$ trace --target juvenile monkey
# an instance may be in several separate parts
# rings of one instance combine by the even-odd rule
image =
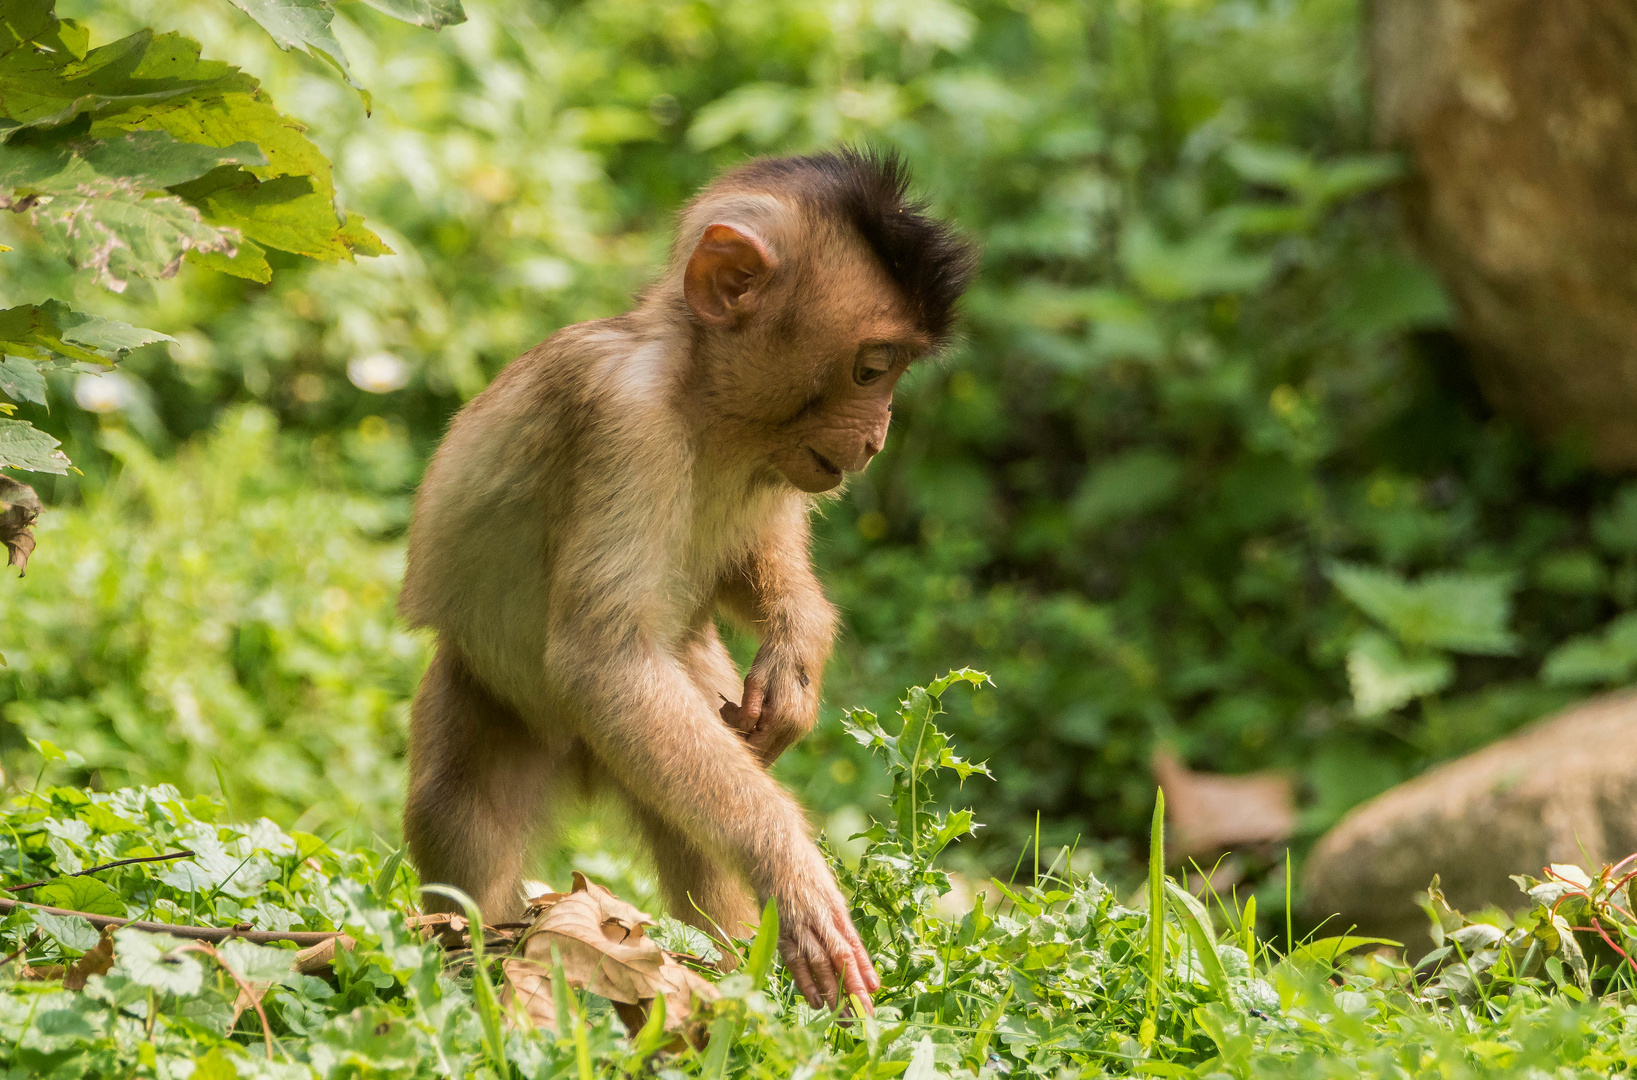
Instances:
[[[809,509],[883,447],[895,384],[910,364],[946,343],[955,304],[975,269],[973,248],[907,196],[907,173],[896,157],[841,153],[754,161],[722,176],[684,210],[668,270],[630,314],[567,327],[514,362],[457,415],[429,467],[415,502],[401,610],[408,622],[437,631],[437,652],[413,702],[405,839],[423,879],[465,889],[491,921],[515,913],[525,846],[559,794],[610,788],[628,804],[653,850],[670,910],[703,928],[735,932],[757,917],[751,896],[778,901],[782,954],[803,994],[816,1007],[848,992],[865,998],[881,985],[799,806],[763,769],[812,728],[837,620],[809,564]],[[743,684],[713,621],[720,606],[750,622],[762,642]]]

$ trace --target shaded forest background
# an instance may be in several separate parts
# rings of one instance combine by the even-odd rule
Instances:
[[[0,750],[9,780],[26,786],[42,767],[25,738],[47,739],[85,758],[73,776],[102,787],[170,780],[307,830],[395,830],[407,703],[427,650],[392,618],[411,490],[448,417],[514,356],[564,324],[621,311],[661,263],[674,210],[713,173],[749,155],[852,142],[898,147],[935,205],[985,245],[958,347],[904,383],[888,450],[819,522],[817,555],[847,627],[827,688],[830,717],[962,664],[989,671],[1000,691],[953,703],[948,723],[970,757],[991,760],[999,780],[966,789],[992,824],[967,857],[1009,865],[1026,839],[1072,844],[1119,867],[1153,806],[1152,756],[1162,746],[1210,772],[1284,768],[1298,779],[1305,839],[1371,794],[1637,671],[1637,487],[1592,470],[1587,445],[1531,438],[1485,406],[1438,278],[1410,250],[1398,209],[1408,163],[1372,145],[1363,11],[1347,0],[1051,0],[472,2],[468,22],[432,35],[343,3],[334,27],[374,108],[310,56],[280,53],[261,30],[220,0],[64,1],[58,14],[85,20],[99,41],[146,26],[183,30],[259,78],[329,154],[344,198],[398,254],[328,267],[278,257],[271,286],[186,265],[175,279],[107,294],[34,243],[23,218],[0,221],[0,306],[57,298],[172,335],[102,376],[57,372],[51,412],[23,403],[20,414],[61,438],[83,475],[30,478],[48,505],[28,577],[5,586]],[[840,836],[884,784],[864,750],[827,722],[778,768]]]

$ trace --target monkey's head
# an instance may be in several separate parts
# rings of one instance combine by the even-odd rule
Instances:
[[[707,189],[684,214],[677,261],[684,300],[696,327],[694,384],[713,402],[712,415],[735,427],[734,440],[794,486],[811,494],[832,490],[851,472],[861,470],[884,445],[895,385],[912,362],[940,349],[949,339],[953,308],[977,267],[974,247],[907,196],[908,174],[898,157],[845,151],[815,156],[756,160],[727,174]]]

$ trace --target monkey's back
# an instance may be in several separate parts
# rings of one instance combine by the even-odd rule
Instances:
[[[552,583],[556,575],[562,528],[575,517],[575,502],[596,496],[587,487],[619,478],[588,476],[587,459],[609,456],[609,443],[631,438],[632,395],[666,396],[663,358],[636,356],[626,319],[578,324],[564,329],[508,365],[492,383],[456,414],[418,489],[410,526],[408,560],[398,610],[410,625],[435,629],[442,639],[458,645],[480,678],[513,704],[539,700],[543,685],[525,685],[519,673],[540,673],[546,644]]]

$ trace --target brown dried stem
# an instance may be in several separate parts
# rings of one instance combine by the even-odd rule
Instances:
[[[18,892],[54,882],[80,876],[86,876],[104,870],[132,864],[166,861],[194,856],[195,852],[189,848],[180,851],[151,856],[123,859],[92,867],[75,873],[13,886],[0,886],[0,891]]]

